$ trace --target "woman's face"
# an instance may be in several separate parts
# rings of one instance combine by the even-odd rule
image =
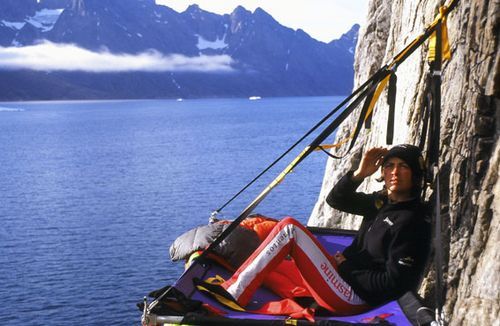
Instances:
[[[387,160],[383,166],[383,176],[386,188],[388,192],[389,198],[397,200],[407,199],[411,194],[413,186],[412,175],[412,171],[406,162],[401,159],[397,157],[392,157]]]

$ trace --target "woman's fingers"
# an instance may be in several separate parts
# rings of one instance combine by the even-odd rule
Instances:
[[[374,147],[366,151],[361,160],[360,165],[354,173],[354,177],[360,180],[366,177],[371,175],[377,171],[383,160],[383,156],[389,151],[383,147]]]
[[[369,162],[377,167],[381,164],[383,157],[388,151],[386,148],[380,147],[374,147],[367,152],[365,156]]]
[[[382,147],[375,147],[367,151],[367,155],[371,156],[372,157],[378,157],[382,156],[388,152],[388,151],[386,148]]]

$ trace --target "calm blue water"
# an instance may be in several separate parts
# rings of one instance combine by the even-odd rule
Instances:
[[[154,101],[43,102],[37,103],[0,103],[0,299],[0,325],[11,325],[102,325],[107,324],[130,325],[139,323],[140,313],[134,305],[149,291],[172,283],[182,270],[182,266],[169,261],[168,248],[175,237],[194,226],[207,223],[210,212],[221,205],[284,151],[337,104],[341,98],[320,97],[316,98],[280,98],[252,101],[237,99],[198,100],[180,102],[164,100]],[[319,152],[308,157],[255,211],[278,218],[289,215],[306,222],[319,193],[327,155]],[[226,218],[233,218],[304,148],[305,144],[224,211]]]

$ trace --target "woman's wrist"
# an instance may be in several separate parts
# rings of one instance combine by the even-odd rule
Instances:
[[[360,174],[358,170],[357,170],[353,171],[353,172],[351,176],[351,180],[357,182],[362,182],[365,178],[366,177],[361,174]]]

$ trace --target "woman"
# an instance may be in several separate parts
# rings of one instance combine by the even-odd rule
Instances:
[[[425,218],[425,210],[420,198],[423,169],[423,160],[420,150],[412,145],[398,145],[389,150],[380,147],[371,149],[365,153],[357,170],[347,173],[335,186],[327,197],[327,203],[337,209],[364,217],[359,231],[352,244],[341,253],[337,253],[332,257],[306,228],[292,218],[286,218],[276,225],[266,239],[259,247],[230,278],[219,286],[199,281],[210,291],[235,302],[242,306],[246,305],[267,274],[289,255],[293,258],[312,296],[320,306],[338,314],[356,314],[368,309],[370,305],[375,305],[395,299],[417,286],[424,267],[429,247],[429,228]],[[355,190],[365,178],[375,173],[381,167],[384,184],[383,191],[371,194],[359,193]]]

